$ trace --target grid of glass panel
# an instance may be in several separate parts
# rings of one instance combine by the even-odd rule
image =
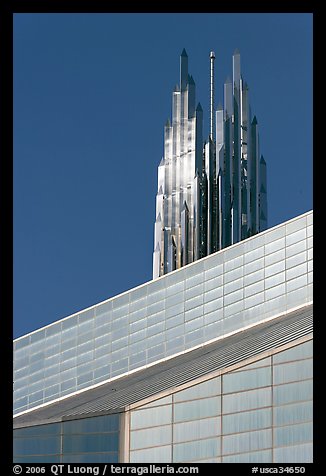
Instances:
[[[18,413],[101,382],[175,354],[285,311],[312,301],[312,211],[266,231],[178,270],[72,316],[18,339],[14,343],[14,412]]]
[[[133,410],[130,419],[130,462],[145,463],[158,461],[163,463],[176,462],[270,462],[285,463],[312,462],[312,340],[303,343],[225,374],[208,380]]]
[[[96,417],[30,427],[14,430],[13,454],[15,463],[53,463],[60,462],[64,463],[109,462],[114,463],[118,462],[119,454],[119,414]]]

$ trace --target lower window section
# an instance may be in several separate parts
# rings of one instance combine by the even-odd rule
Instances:
[[[200,440],[186,443],[178,444],[173,445],[173,462],[179,463],[184,462],[191,462],[203,458],[212,458],[220,455],[220,438],[210,438],[212,439]]]
[[[62,463],[118,463],[118,453],[93,453],[91,454],[78,454],[64,455],[62,458]]]
[[[308,444],[298,445],[274,449],[274,463],[308,463],[313,462],[313,447],[312,442]]]
[[[226,456],[222,458],[222,462],[225,463],[243,463],[241,462],[250,463],[271,463],[272,461],[272,450],[267,450],[265,451],[260,451],[248,453],[234,455],[230,456]]]

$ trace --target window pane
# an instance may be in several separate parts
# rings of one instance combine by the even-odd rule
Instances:
[[[60,434],[60,430],[61,424],[59,423],[54,423],[56,424],[41,425],[28,427],[26,428],[16,429],[13,431],[14,437],[33,437],[37,436],[56,435]]]
[[[273,400],[275,405],[280,405],[298,401],[310,400],[313,396],[313,387],[312,380],[305,380],[307,381],[293,383],[274,386],[273,391]]]
[[[194,399],[207,397],[215,395],[220,394],[220,378],[215,378],[196,385],[174,394],[174,401],[177,402]]]
[[[15,455],[33,455],[52,454],[56,454],[60,453],[60,437],[49,437],[39,436],[41,437],[25,438],[14,438],[13,446],[13,450]]]
[[[283,425],[297,423],[304,421],[308,421],[312,420],[313,414],[312,402],[305,402],[301,403],[291,404],[274,408],[273,418],[274,420],[274,425]]]
[[[159,447],[136,451],[130,451],[130,462],[133,463],[170,463],[172,458],[171,453],[171,445],[167,446]]]
[[[202,420],[190,421],[190,422],[174,424],[173,429],[173,441],[178,443],[179,442],[195,440],[220,435],[221,428],[220,417],[213,418],[207,418]]]
[[[274,365],[273,370],[273,380],[274,384],[279,384],[294,381],[300,381],[305,379],[312,378],[312,370],[313,372],[312,363],[312,359],[311,359],[285,364]]]
[[[311,340],[307,342],[296,346],[289,349],[276,354],[273,357],[273,362],[276,363],[286,362],[305,358],[312,357],[313,353],[313,341]]]
[[[303,423],[305,424],[292,425],[274,428],[274,446],[280,446],[291,445],[302,442],[308,442],[312,441],[313,437],[313,427],[312,423]]]
[[[228,436],[224,436],[222,440],[223,454],[241,453],[246,452],[272,447],[272,429],[258,431],[254,431],[247,433],[242,433]]]
[[[175,444],[173,450],[173,462],[188,462],[196,460],[202,458],[208,458],[220,455],[220,438],[213,438],[211,439],[201,440],[192,442],[179,444]]]
[[[271,463],[272,461],[272,450],[269,450],[265,451],[258,451],[250,453],[237,454],[230,456],[223,457],[223,462],[226,463],[242,463],[240,462],[249,463]]]
[[[278,448],[274,450],[274,463],[308,463],[313,461],[313,451],[312,444],[302,444],[304,445],[293,446],[282,448]]]
[[[175,404],[174,411],[174,421],[176,422],[190,420],[199,419],[220,414],[220,397],[215,397],[211,398],[207,398],[195,401],[180,403]]]
[[[171,425],[165,426],[146,429],[142,430],[132,431],[130,434],[130,449],[133,450],[138,449],[155,446],[159,446],[171,443],[172,439],[172,427]]]
[[[63,422],[63,430],[64,434],[94,433],[102,433],[116,431],[119,429],[119,417],[118,413],[113,415],[108,415],[90,418],[86,418],[82,419],[67,421]]]
[[[119,438],[118,433],[107,433],[102,434],[96,434],[74,435],[63,435],[63,453],[76,453],[80,452],[85,453],[99,452],[112,451],[118,451],[119,447]]]
[[[262,407],[267,406],[271,406],[272,402],[272,394],[271,387],[267,387],[269,388],[264,388],[250,391],[227,395],[223,396],[223,413],[230,413],[237,412],[254,408]]]
[[[265,368],[260,368],[246,371],[227,374],[223,376],[223,391],[226,393],[234,392],[248,389],[262,387],[271,385],[271,370],[270,366]]]
[[[272,423],[271,418],[272,415],[271,408],[267,408],[269,409],[256,410],[248,412],[244,412],[222,416],[222,422],[223,434],[235,433],[257,429],[270,427]]]
[[[134,411],[132,411],[131,416],[131,429],[135,429],[155,426],[167,424],[172,423],[172,406],[170,405],[165,406]]]

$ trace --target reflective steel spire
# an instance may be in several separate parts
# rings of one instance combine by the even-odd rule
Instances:
[[[164,155],[158,167],[158,190],[156,198],[156,218],[154,232],[153,279],[248,237],[267,228],[267,193],[266,162],[259,152],[258,126],[256,116],[252,120],[248,96],[248,87],[242,78],[240,64],[240,52],[236,50],[233,56],[233,79],[227,79],[224,85],[224,107],[220,104],[215,111],[214,67],[215,52],[210,53],[210,125],[208,140],[203,142],[203,111],[199,102],[196,107],[195,84],[192,76],[188,72],[188,56],[184,48],[180,57],[180,84],[175,86],[172,96],[172,122],[168,119],[164,128]]]

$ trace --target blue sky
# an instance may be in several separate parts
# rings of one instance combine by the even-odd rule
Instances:
[[[312,209],[312,14],[199,14],[14,14],[14,338],[150,280],[152,275],[153,228],[158,165],[163,153],[163,125],[171,113],[171,91],[179,79],[179,57],[184,47],[189,55],[189,71],[196,83],[197,98],[204,110],[204,133],[208,134],[209,106],[209,51],[215,50],[216,104],[222,100],[223,82],[232,72],[232,53],[237,47],[241,54],[242,73],[249,86],[251,106],[260,126],[260,144],[268,169],[269,227]]]

